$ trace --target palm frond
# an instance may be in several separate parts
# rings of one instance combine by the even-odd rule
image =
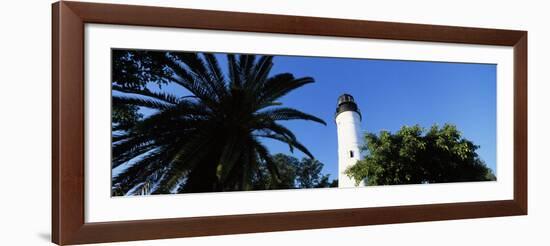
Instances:
[[[263,144],[256,140],[254,140],[254,148],[256,151],[260,159],[264,161],[266,166],[272,177],[276,182],[276,183],[280,183],[280,176],[279,171],[277,166],[273,160],[266,146],[263,145]]]
[[[220,88],[225,90],[225,80],[224,75],[215,56],[213,54],[209,53],[203,53],[204,58],[205,56],[206,63],[212,76],[214,81],[212,82],[219,84]]]
[[[229,84],[231,88],[241,88],[242,86],[242,82],[240,74],[241,73],[240,68],[235,57],[236,56],[232,54],[228,54],[227,56],[228,62],[228,67],[230,82],[230,84]]]
[[[196,53],[186,53],[178,52],[173,54],[182,62],[189,67],[189,71],[196,79],[201,81],[204,85],[209,87],[209,91],[214,92],[218,100],[225,95],[225,84],[222,76],[223,76],[217,64],[212,64],[215,59],[212,54],[203,54],[206,60],[206,62]]]
[[[117,143],[112,145],[112,168],[115,168],[124,163],[148,151],[158,147],[155,141],[149,138],[133,138],[123,142]]]
[[[187,67],[187,65],[176,56],[171,56],[168,60],[169,62],[168,67],[176,74],[173,78],[173,82],[178,85],[179,85],[188,90],[195,96],[205,103],[213,106],[218,98],[216,92],[208,83],[208,82],[201,78],[194,72]]]
[[[272,109],[264,111],[257,113],[257,116],[262,117],[267,117],[275,121],[282,120],[307,120],[317,122],[326,125],[325,121],[317,117],[300,111],[295,109],[289,108],[275,108],[277,109]]]
[[[142,98],[133,97],[121,96],[112,96],[112,103],[113,105],[117,104],[121,104],[132,105],[143,107],[154,109],[162,110],[170,108],[173,105],[162,102],[154,100]]]
[[[159,187],[159,192],[170,190],[174,188],[180,178],[188,172],[192,171],[198,165],[210,154],[209,149],[215,141],[213,132],[208,130],[197,131],[194,135],[188,137],[185,142],[180,143],[178,150],[171,158],[170,165],[166,178],[160,181]]]
[[[273,56],[262,56],[255,65],[254,69],[252,70],[255,72],[252,76],[253,79],[250,81],[254,81],[256,85],[262,85],[266,80],[273,65]]]
[[[112,182],[113,186],[120,191],[125,194],[137,185],[144,182],[148,179],[150,175],[159,170],[163,163],[163,158],[166,154],[166,149],[162,148],[158,148],[152,151],[142,158],[134,163],[129,167],[120,173],[115,177],[113,177]]]
[[[252,55],[244,54],[239,56],[239,65],[241,73],[241,80],[245,83],[249,82],[247,81],[253,79],[252,74],[252,69],[254,65],[255,59],[255,55]]]
[[[176,96],[171,94],[159,92],[153,92],[147,89],[141,89],[125,88],[120,86],[114,85],[112,85],[112,89],[120,92],[139,95],[149,97],[171,104],[177,104],[179,100]]]
[[[291,152],[293,152],[294,147],[295,148],[299,150],[303,153],[307,155],[309,158],[314,159],[314,157],[312,153],[302,144],[295,139],[291,139],[284,135],[278,134],[259,134],[258,137],[263,137],[272,139],[280,141],[286,143],[289,147]]]
[[[269,134],[274,133],[282,135],[287,137],[293,140],[297,140],[295,135],[292,131],[285,127],[270,120],[266,121],[267,120],[262,120],[256,125],[251,128],[255,130],[265,134]]]
[[[263,104],[269,102],[276,100],[282,97],[290,92],[307,84],[313,83],[314,79],[310,77],[306,77],[295,79],[293,75],[287,73],[283,73],[270,78],[266,82],[262,90],[263,93],[260,97],[259,102]]]

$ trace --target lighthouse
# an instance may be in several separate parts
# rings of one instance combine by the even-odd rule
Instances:
[[[357,160],[361,160],[360,147],[362,143],[360,135],[360,124],[362,117],[359,109],[353,97],[348,94],[343,94],[338,97],[335,119],[337,125],[338,145],[338,185],[340,188],[345,187],[356,187],[354,180],[350,178],[344,173],[347,168],[356,164]]]

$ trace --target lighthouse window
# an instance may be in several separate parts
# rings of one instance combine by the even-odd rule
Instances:
[[[350,157],[351,158],[355,157],[354,156],[354,152],[353,151],[349,151]]]

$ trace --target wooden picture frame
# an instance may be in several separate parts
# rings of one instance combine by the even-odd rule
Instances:
[[[367,21],[213,11],[157,7],[71,2],[62,1],[53,4],[52,9],[52,184],[52,241],[60,245],[199,236],[323,228],[368,225],[520,215],[527,215],[527,31],[519,31]],[[506,46],[513,47],[514,58],[514,182],[513,200],[383,207],[236,215],[94,223],[86,223],[84,217],[84,130],[85,125],[84,110],[84,23],[92,23],[217,30],[363,38]]]

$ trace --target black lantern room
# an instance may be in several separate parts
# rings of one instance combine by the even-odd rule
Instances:
[[[342,94],[342,95],[338,97],[336,112],[335,117],[339,114],[343,112],[349,111],[353,111],[359,114],[359,115],[361,119],[361,114],[359,109],[353,97],[349,94]]]

